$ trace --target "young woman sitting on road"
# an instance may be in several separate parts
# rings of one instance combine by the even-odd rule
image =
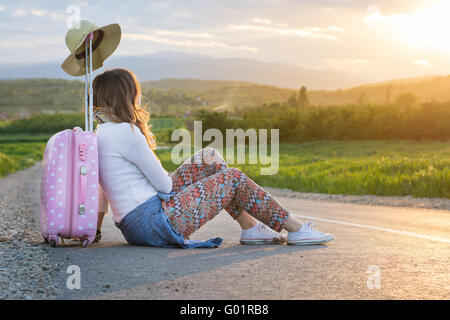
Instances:
[[[95,114],[98,125],[96,132],[99,149],[99,169],[101,192],[99,214],[99,230],[109,202],[115,224],[130,244],[155,246],[192,248],[197,247],[219,247],[223,239],[215,238],[205,241],[189,240],[190,235],[225,209],[239,224],[242,229],[240,240],[242,244],[258,244],[287,243],[293,245],[306,245],[326,243],[333,239],[332,235],[320,232],[312,228],[310,223],[304,224],[291,215],[268,193],[238,169],[228,167],[222,156],[215,149],[207,148],[195,154],[170,175],[166,171],[153,151],[156,147],[155,140],[147,124],[150,118],[149,113],[140,107],[141,93],[138,81],[131,71],[123,69],[113,69],[98,75],[93,82]],[[288,231],[287,237],[279,233],[283,229]]]

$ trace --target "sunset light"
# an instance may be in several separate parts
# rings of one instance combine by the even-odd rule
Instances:
[[[0,300],[142,300],[146,316],[170,319],[276,319],[290,315],[321,317],[343,300],[380,300],[364,309],[387,317],[381,304],[387,300],[390,315],[394,300],[414,302],[402,305],[411,312],[423,300],[450,300],[450,0],[40,0],[0,0]],[[324,303],[306,306],[311,299],[333,301],[329,308]],[[84,308],[66,311],[85,317]],[[348,316],[350,308],[342,303],[343,315]]]
[[[384,15],[381,10],[377,10],[377,6],[368,11],[368,15],[365,20],[370,26],[383,28],[384,27],[392,31],[399,41],[401,41],[407,45],[417,49],[428,50],[441,50],[450,51],[450,20],[449,16],[450,10],[450,5],[447,1],[440,4],[430,6],[414,11],[407,13],[403,13]]]

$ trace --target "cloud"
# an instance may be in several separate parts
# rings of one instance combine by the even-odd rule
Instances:
[[[229,25],[227,28],[242,31],[265,32],[277,33],[282,35],[286,35],[297,36],[303,38],[319,39],[323,39],[335,41],[341,41],[338,37],[330,33],[338,31],[342,33],[343,29],[338,27],[332,26],[325,28],[315,27],[291,28],[287,26],[281,25],[277,26],[267,19],[264,23],[270,26],[254,25]]]
[[[146,34],[129,33],[125,33],[121,38],[136,41],[147,41],[172,45],[187,47],[194,47],[201,48],[216,47],[224,49],[245,51],[254,53],[258,52],[258,49],[253,47],[247,46],[234,46],[229,44],[216,41],[188,40],[180,40],[158,37],[152,35]]]
[[[333,26],[334,25],[327,27],[328,30],[338,32],[344,32],[344,29],[339,27]]]
[[[283,30],[285,29],[289,29],[289,26],[285,23],[274,23],[272,20],[268,19],[260,18],[256,17],[251,20],[255,23],[260,24],[271,25],[269,26],[280,28]],[[343,28],[332,25],[331,25],[325,28],[314,27],[310,28],[290,28],[293,30],[298,29],[296,30],[301,29],[308,30],[316,32],[326,31],[331,32],[343,32],[344,30]]]
[[[410,62],[414,65],[416,65],[425,68],[435,68],[435,66],[431,64],[428,60],[423,59],[421,60],[414,60]]]
[[[23,9],[19,8],[19,9],[14,10],[12,14],[15,17],[23,17],[27,15],[27,11]]]
[[[5,9],[6,11],[6,7],[1,5],[0,6],[0,12],[4,11]]]
[[[38,17],[42,17],[42,16],[46,15],[46,11],[44,10],[31,10],[31,14]]]
[[[48,11],[36,9],[27,10],[20,8],[18,8],[12,12],[12,16],[17,18],[18,17],[24,17],[30,14],[36,17],[42,17],[46,15]],[[0,12],[2,8],[0,5]]]
[[[49,13],[49,16],[53,21],[58,22],[66,22],[67,20],[67,15],[61,14],[56,12],[53,12]]]
[[[289,25],[282,23],[284,24],[277,24],[272,21],[268,19],[258,18],[257,17],[253,19],[254,24],[255,23],[264,24],[268,25],[275,26],[283,28],[287,28],[288,26]]]
[[[367,8],[366,13],[364,20],[366,24],[369,28],[377,28],[380,26],[388,24],[395,24],[404,23],[405,20],[409,19],[408,15],[404,14],[398,14],[384,15],[381,11],[380,7],[376,5],[372,5]]]
[[[148,3],[148,8],[152,9],[167,8],[171,5],[167,2],[153,2],[149,4]]]
[[[15,49],[29,49],[34,48],[34,46],[33,44],[21,41],[0,41],[0,48]]]
[[[272,21],[267,19],[258,18],[254,18],[253,21],[253,22],[258,23],[268,24],[272,25]]]
[[[355,64],[366,64],[371,62],[370,60],[361,58],[354,58],[352,59],[327,59],[323,60],[324,62],[329,63],[338,63]]]
[[[156,30],[155,33],[159,35],[177,36],[181,37],[196,38],[214,38],[215,36],[209,33],[186,32],[179,31],[165,30]]]

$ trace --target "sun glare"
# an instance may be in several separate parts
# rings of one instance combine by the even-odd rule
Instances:
[[[449,17],[450,11],[450,4],[442,4],[435,6],[426,8],[418,12],[407,19],[405,25],[400,30],[400,35],[403,35],[406,41],[414,46],[421,47],[425,46],[434,49],[444,49],[450,51],[450,21]]]
[[[383,25],[389,28],[390,31],[394,32],[399,39],[407,44],[416,48],[423,49],[441,50],[450,51],[450,4],[447,2],[423,8],[414,12],[402,14],[383,15],[380,11],[375,11],[366,17],[366,21],[372,25]]]

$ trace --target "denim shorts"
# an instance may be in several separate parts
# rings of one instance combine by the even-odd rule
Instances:
[[[158,195],[153,196],[137,207],[129,212],[120,222],[115,224],[121,231],[127,242],[134,245],[138,245],[162,247],[171,247],[194,248],[202,247],[209,248],[219,247],[222,242],[222,238],[213,238],[205,241],[201,240],[188,240],[184,239],[183,235],[177,232],[171,224],[168,217],[161,206],[161,200],[166,200],[170,198],[171,194],[158,193]]]

